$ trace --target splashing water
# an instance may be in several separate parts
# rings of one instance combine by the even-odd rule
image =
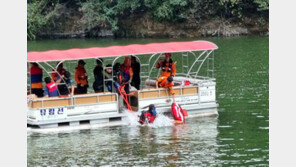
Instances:
[[[154,121],[153,124],[149,124],[148,126],[155,128],[159,127],[172,126],[173,124],[172,122],[174,121],[170,118],[166,116],[161,113],[159,113]]]
[[[154,124],[148,124],[147,126],[154,128],[168,126],[172,126],[173,124],[173,120],[166,116],[161,113],[159,113],[153,123]],[[124,110],[123,113],[126,117],[123,120],[130,126],[140,126],[142,125],[138,122],[139,120],[137,114],[136,114],[133,112],[129,112],[128,110]]]
[[[123,109],[123,114],[126,116],[123,120],[130,126],[137,126],[142,125],[137,121],[139,120],[137,115],[133,112],[129,112],[129,111],[125,109],[124,111]]]

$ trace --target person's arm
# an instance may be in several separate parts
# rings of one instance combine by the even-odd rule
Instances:
[[[96,67],[93,71],[93,73],[95,81],[97,80],[97,76]]]
[[[80,84],[78,76],[78,71],[76,69],[75,73],[74,78],[75,76],[75,80],[78,86]]]
[[[74,86],[72,84],[71,89],[71,96],[74,96]]]
[[[56,72],[53,72],[51,75],[51,77],[54,81],[58,80],[56,78]],[[54,71],[53,69],[52,71]]]
[[[88,85],[88,75],[86,71],[86,69],[84,74],[86,81],[86,85]]]
[[[73,96],[74,94],[74,87],[72,79],[69,79],[69,83],[68,83],[71,88],[71,92],[70,95]]]
[[[158,68],[162,67],[161,66],[162,60],[160,59],[159,58],[158,62],[155,67]]]
[[[49,94],[48,96],[49,92],[49,91],[47,87],[45,87],[44,90],[44,98],[50,97],[49,96]]]
[[[56,83],[60,83],[62,80],[63,77],[64,79],[64,75],[60,76],[62,77],[57,77],[58,79],[57,78]]]
[[[176,70],[175,63],[172,63],[172,75],[175,76],[176,74]]]
[[[158,89],[158,81],[155,82],[156,89]]]
[[[129,73],[130,73],[130,77],[129,81],[132,81],[133,77],[133,70],[134,69],[130,68]]]
[[[172,97],[173,99],[173,103],[175,103],[175,97],[173,93]]]

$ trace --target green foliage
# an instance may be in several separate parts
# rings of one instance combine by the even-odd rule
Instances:
[[[222,15],[227,18],[235,18],[242,19],[243,16],[247,17],[252,15],[263,16],[267,18],[268,18],[269,2],[269,0],[219,0],[220,10],[221,15]]]
[[[120,21],[132,17],[142,16],[147,13],[150,17],[150,18],[159,22],[172,22],[174,23],[195,20],[199,21],[217,17],[230,18],[241,20],[245,17],[262,17],[263,19],[262,23],[268,21],[269,4],[269,0],[28,0],[27,9],[27,38],[30,40],[35,39],[40,33],[49,32],[57,32],[63,25],[65,21],[72,18],[71,15],[66,16],[69,8],[72,10],[76,11],[81,18],[79,21],[79,27],[89,30],[96,28],[104,28],[113,30],[115,32],[121,28]]]
[[[44,20],[40,10],[42,4],[38,2],[32,2],[27,5],[27,37],[29,40],[36,39],[36,35],[40,32],[40,30],[45,24],[45,20]]]
[[[154,0],[145,0],[145,5],[150,13],[151,17],[159,21],[176,21],[186,19],[186,8],[188,4],[188,0],[166,0],[162,1]]]
[[[105,28],[110,28],[114,31],[118,30],[118,19],[123,18],[130,15],[131,14],[139,7],[140,7],[140,2],[135,0],[88,0],[85,2],[81,3],[82,8],[81,9],[83,16],[84,23],[86,24],[88,29],[98,26]]]
[[[60,5],[60,1],[58,0],[29,0],[27,6],[27,39],[32,40],[36,39],[37,36],[41,33],[55,28],[54,24],[56,24],[54,19],[59,12],[57,10]]]
[[[268,11],[269,9],[269,0],[254,0],[254,3],[258,5],[257,10],[260,11]]]

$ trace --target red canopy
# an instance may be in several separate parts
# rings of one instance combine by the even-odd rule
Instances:
[[[81,49],[56,50],[52,50],[39,52],[33,51],[27,53],[27,62],[31,62],[54,61],[69,60],[96,58],[101,57],[101,58],[108,57],[112,57],[130,55],[140,55],[157,53],[174,52],[196,51],[207,50],[213,50],[219,48],[214,44],[207,41],[190,41],[186,42],[171,42],[161,43],[139,44],[134,44],[123,46],[96,47]]]

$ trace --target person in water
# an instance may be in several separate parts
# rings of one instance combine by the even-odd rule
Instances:
[[[148,111],[142,111],[142,112],[139,118],[139,123],[142,124],[146,124],[151,123],[149,124],[153,123],[156,117],[157,111],[156,113],[156,109],[154,105],[155,104],[150,104],[149,107]]]

